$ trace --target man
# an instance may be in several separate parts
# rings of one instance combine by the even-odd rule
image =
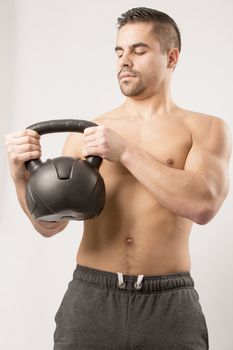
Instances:
[[[105,208],[99,217],[84,222],[84,233],[77,255],[77,266],[72,280],[55,317],[56,325],[54,350],[105,349],[208,350],[208,330],[190,271],[189,237],[193,223],[205,225],[217,214],[229,190],[229,178],[228,169],[231,152],[231,134],[228,125],[220,118],[183,109],[175,104],[171,96],[170,86],[173,72],[177,65],[181,48],[180,32],[174,20],[166,14],[150,8],[133,8],[119,17],[116,49],[119,86],[126,99],[119,107],[94,119],[99,126],[85,129],[84,134],[70,133],[64,145],[63,155],[77,157],[99,154],[104,160],[99,170],[105,181],[107,198]],[[6,144],[11,172],[21,206],[37,231],[46,237],[55,235],[67,226],[68,221],[52,223],[33,220],[28,210],[25,199],[25,188],[28,176],[23,162],[41,156],[39,137],[33,130],[23,130],[6,136]]]

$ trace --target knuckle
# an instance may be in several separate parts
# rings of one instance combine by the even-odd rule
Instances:
[[[26,137],[30,135],[30,133],[29,129],[23,129],[21,132],[21,136],[24,137]]]
[[[84,129],[84,133],[85,135],[89,135],[93,130],[93,128],[91,127],[86,128]]]
[[[12,146],[9,144],[5,144],[5,146],[6,152],[10,154],[12,150]]]
[[[19,155],[16,153],[12,153],[11,155],[11,159],[14,161],[18,161],[19,159]]]
[[[25,135],[29,135],[29,136],[33,133],[35,132],[31,129],[24,129],[24,133]]]
[[[28,144],[27,147],[28,151],[31,152],[33,151],[33,145],[32,144]]]
[[[100,127],[101,129],[100,128],[102,135],[105,135],[107,131],[107,127],[104,125],[103,125]]]
[[[107,141],[105,137],[103,136],[101,139],[101,143],[103,147],[106,147],[107,145]]]
[[[41,156],[41,152],[40,151],[36,151],[31,153],[35,155],[33,156],[40,157]]]
[[[5,138],[5,147],[7,147],[11,145],[12,145],[13,142],[11,137],[9,136]]]
[[[24,130],[25,134],[26,135],[32,138],[35,138],[40,139],[40,135],[34,130],[30,129],[26,129]]]
[[[28,159],[30,160],[34,158],[36,157],[34,156],[36,156],[34,152],[28,152]]]

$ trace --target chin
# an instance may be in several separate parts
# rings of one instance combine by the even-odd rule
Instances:
[[[142,92],[141,90],[139,91],[127,90],[127,91],[123,89],[121,89],[122,94],[127,97],[136,97],[141,95],[144,93],[144,89]]]
[[[145,90],[146,90],[144,85],[142,84],[135,84],[133,85],[129,83],[130,84],[120,84],[120,89],[123,95],[127,96],[128,97],[136,97],[141,95],[144,94]]]

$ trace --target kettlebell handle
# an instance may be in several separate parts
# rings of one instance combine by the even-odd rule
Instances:
[[[25,129],[30,129],[36,131],[40,135],[52,133],[63,132],[74,132],[83,133],[86,128],[94,126],[98,126],[97,124],[86,120],[68,119],[59,119],[55,120],[51,120],[39,122],[31,125]],[[91,165],[98,169],[100,166],[103,160],[100,156],[93,156],[91,155],[85,158]],[[40,165],[41,163],[40,159],[28,160],[30,161],[25,162],[26,168],[30,171],[32,171]]]

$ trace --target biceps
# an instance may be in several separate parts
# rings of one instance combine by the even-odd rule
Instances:
[[[201,174],[205,177],[207,185],[211,193],[213,194],[214,198],[225,198],[225,197],[229,190],[229,182],[228,161],[224,158],[222,158],[218,155],[214,154],[211,152],[201,148],[200,146],[193,146],[188,155],[186,161],[185,165],[184,170],[187,170],[197,172]]]

